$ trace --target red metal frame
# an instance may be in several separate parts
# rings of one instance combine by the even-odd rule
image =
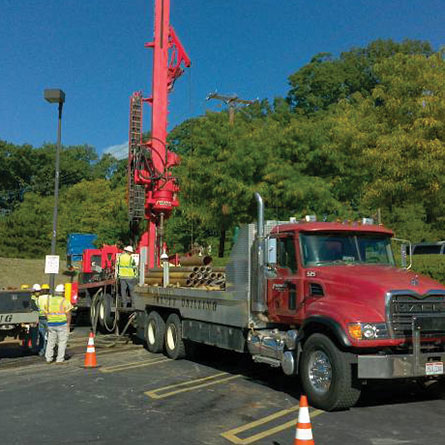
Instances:
[[[151,139],[146,142],[141,141],[141,147],[148,152],[144,162],[140,164],[130,172],[136,185],[145,185],[145,217],[148,222],[147,232],[143,234],[139,247],[148,247],[148,267],[154,267],[159,261],[159,253],[160,247],[157,241],[157,230],[160,214],[165,219],[169,217],[173,209],[179,205],[178,197],[179,187],[170,169],[181,162],[179,156],[167,149],[168,99],[168,94],[172,89],[175,81],[183,72],[182,66],[190,67],[190,60],[186,52],[169,21],[170,11],[170,0],[155,0],[154,15],[154,38],[152,42],[146,43],[144,47],[153,49],[152,97],[142,98],[143,103],[147,103],[152,106],[151,129]],[[128,166],[132,165],[130,158]]]
[[[100,249],[85,249],[83,253],[82,264],[82,272],[87,273],[93,273],[91,261],[93,256],[100,256],[101,260],[100,266],[103,270],[108,269],[113,270],[116,262],[116,255],[122,251],[118,247],[114,245],[105,245]]]

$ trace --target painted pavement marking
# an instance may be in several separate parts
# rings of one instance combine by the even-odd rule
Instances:
[[[172,359],[164,358],[153,359],[149,360],[133,362],[117,365],[107,367],[99,368],[100,372],[105,373],[111,373],[124,371],[130,369],[149,366],[166,362],[170,362]]]
[[[226,372],[222,372],[207,377],[201,378],[166,386],[153,390],[144,393],[149,397],[155,399],[161,399],[165,398],[170,397],[177,394],[207,387],[218,384],[224,383],[229,381],[235,379],[242,377],[242,375],[232,375]],[[167,390],[172,390],[170,391],[164,392]]]
[[[296,427],[296,425],[298,418],[289,421],[284,423],[270,428],[258,433],[242,438],[238,437],[239,434],[266,424],[274,420],[299,410],[299,405],[291,408],[283,410],[277,412],[252,422],[222,433],[221,436],[228,440],[234,444],[243,445],[247,445],[292,427]],[[323,413],[325,411],[315,410],[310,413],[311,419]]]

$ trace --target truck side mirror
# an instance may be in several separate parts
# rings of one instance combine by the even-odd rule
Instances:
[[[268,265],[272,265],[272,266],[277,264],[277,242],[276,238],[266,238],[265,242],[266,254],[266,262]]]
[[[410,269],[412,266],[412,245],[411,241],[403,239],[395,238],[393,238],[393,241],[401,243],[401,267],[405,269]],[[408,262],[408,255],[409,257],[409,264],[407,264]]]
[[[402,268],[406,268],[407,266],[407,245],[403,243],[401,245],[401,266]]]

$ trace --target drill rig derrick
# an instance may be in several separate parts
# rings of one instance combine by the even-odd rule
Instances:
[[[164,222],[170,215],[173,209],[179,205],[177,194],[179,190],[177,179],[172,175],[171,168],[179,164],[179,156],[167,149],[167,135],[168,95],[172,90],[175,81],[183,72],[183,67],[190,67],[190,60],[170,23],[170,0],[155,0],[154,15],[154,37],[152,42],[146,43],[144,47],[153,49],[152,95],[144,98],[141,92],[134,93],[130,99],[130,117],[128,175],[128,196],[130,227],[134,234],[143,219],[147,220],[147,227],[139,243],[141,254],[145,250],[149,269],[159,264],[160,251],[162,244]],[[143,140],[142,122],[143,114],[143,104],[151,105],[151,133],[148,140]]]

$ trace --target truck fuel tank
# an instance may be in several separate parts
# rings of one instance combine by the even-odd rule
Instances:
[[[274,367],[281,367],[286,375],[291,375],[295,374],[297,370],[296,361],[296,350],[298,342],[298,331],[293,329],[288,331],[270,330],[253,331],[248,334],[247,343],[249,351],[254,361],[268,364]]]

